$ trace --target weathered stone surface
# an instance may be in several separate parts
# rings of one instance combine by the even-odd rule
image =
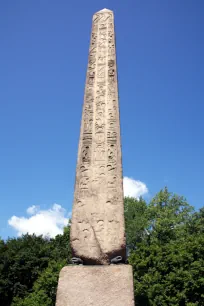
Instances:
[[[85,264],[106,264],[110,263],[110,259],[119,255],[125,258],[125,249],[126,247],[125,240],[123,194],[120,130],[116,58],[114,23],[113,11],[105,9],[94,14],[93,20],[87,74],[79,144],[75,186],[75,190],[71,229],[71,244],[73,256],[82,258]]]
[[[58,286],[56,306],[134,306],[134,293],[133,286],[132,267],[128,265],[112,265],[108,266],[72,266],[64,267],[61,271],[59,279]]]

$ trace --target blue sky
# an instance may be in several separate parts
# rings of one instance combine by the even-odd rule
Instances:
[[[36,220],[42,225],[48,215],[50,227],[54,221],[57,229],[64,224],[72,206],[77,151],[91,26],[92,14],[105,7],[113,10],[115,15],[120,103],[123,161],[123,175],[143,183],[135,185],[133,180],[126,188],[138,188],[149,199],[167,184],[170,191],[183,195],[187,198],[188,202],[198,208],[202,207],[204,202],[204,146],[203,142],[204,120],[204,55],[204,0],[168,0],[84,1],[25,0],[17,1],[0,1],[0,107],[0,236],[4,238],[18,234],[28,226],[36,228]],[[13,227],[7,223],[13,215]],[[146,187],[150,192],[145,194]]]

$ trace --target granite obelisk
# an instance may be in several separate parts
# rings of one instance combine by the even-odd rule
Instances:
[[[75,188],[74,202],[72,214],[71,235],[71,245],[74,256],[82,259],[85,264],[109,264],[112,259],[117,256],[121,256],[125,259],[125,239],[123,197],[122,168],[121,155],[120,129],[117,76],[115,38],[113,12],[109,10],[105,9],[93,15],[93,20],[86,81],[84,102],[79,144]]]
[[[56,306],[134,306],[132,267],[124,264],[126,255],[123,195],[122,165],[119,110],[115,37],[113,12],[105,8],[93,15],[91,38],[82,117],[78,152],[73,209],[72,214],[70,239],[73,256],[72,262],[84,264],[76,266],[71,265],[63,268],[60,273]]]

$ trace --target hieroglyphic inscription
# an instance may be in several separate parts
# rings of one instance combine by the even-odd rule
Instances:
[[[87,72],[85,93],[82,119],[81,128],[77,168],[75,188],[74,204],[73,215],[74,216],[76,210],[78,217],[80,214],[80,208],[86,209],[86,205],[90,195],[90,185],[92,172],[91,168],[91,164],[93,143],[93,132],[94,116],[93,112],[94,98],[94,88],[96,73],[96,63],[97,59],[96,55],[97,41],[97,28],[94,24],[92,28],[90,47],[89,52],[88,68]],[[80,221],[79,226],[80,228]]]
[[[113,12],[105,9],[93,15],[93,21],[89,54],[84,103],[80,136],[73,211],[71,231],[71,244],[74,255],[82,258],[87,263],[100,263],[105,264],[110,262],[111,257],[118,255],[125,257],[124,218],[123,205],[122,168],[121,159],[120,128],[119,116],[116,58]]]

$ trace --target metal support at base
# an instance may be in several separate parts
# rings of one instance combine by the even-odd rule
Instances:
[[[122,263],[123,259],[122,256],[117,256],[112,259],[111,260],[111,264],[117,264]]]
[[[83,260],[79,258],[75,257],[71,258],[71,263],[77,265],[83,265]]]

